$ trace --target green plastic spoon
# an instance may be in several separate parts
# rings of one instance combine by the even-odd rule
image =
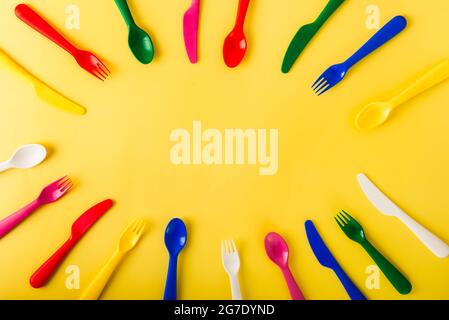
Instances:
[[[137,60],[144,64],[149,64],[153,60],[154,54],[154,49],[152,41],[149,35],[145,31],[138,27],[133,18],[130,10],[126,0],[114,0],[119,9],[127,25],[129,31],[128,42],[130,48]]]
[[[330,0],[324,9],[315,21],[312,23],[302,26],[298,31],[292,40],[288,48],[283,61],[282,68],[282,73],[288,73],[299,56],[305,48],[315,35],[329,18],[340,6],[345,0]]]

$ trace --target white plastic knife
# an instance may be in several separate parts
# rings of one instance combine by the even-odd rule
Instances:
[[[400,219],[418,238],[433,254],[440,258],[446,258],[449,254],[449,246],[436,236],[409,216],[387,197],[370,181],[366,175],[361,173],[356,176],[361,187],[361,188],[369,200],[378,211],[388,216],[394,216]]]

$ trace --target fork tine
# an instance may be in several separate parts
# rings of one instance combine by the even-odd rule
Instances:
[[[320,96],[326,92],[334,86],[329,85],[324,88],[323,89],[319,94],[318,92],[318,96]]]
[[[234,253],[237,253],[237,249],[234,241],[232,238],[232,244]]]
[[[344,210],[342,210],[342,211],[347,219],[348,221],[355,220],[349,213]]]
[[[97,70],[96,69],[88,71],[97,78],[102,81],[104,81],[104,79],[98,75],[97,75],[95,71]]]
[[[71,189],[73,187],[73,183],[71,182],[70,181],[67,185],[60,189],[60,191],[64,193]]]
[[[235,247],[233,241],[234,240],[229,240],[230,253],[233,254],[231,253],[235,253]]]
[[[343,225],[344,227],[347,223],[346,220],[343,218],[342,217],[340,214],[340,213],[336,215],[338,216],[336,216]]]
[[[234,253],[233,252],[233,248],[232,245],[231,240],[228,240],[229,255],[230,254]]]
[[[139,229],[138,229],[136,233],[139,235],[142,235],[145,230],[146,226],[146,222],[143,220],[141,220],[141,225]]]
[[[324,79],[324,77],[320,76],[321,77],[317,77],[319,78],[313,83],[312,88],[313,89],[315,89]]]
[[[97,65],[97,67],[103,71],[106,75],[109,75],[111,73],[107,67],[100,61]]]
[[[334,218],[337,223],[338,224],[340,228],[344,228],[344,224],[341,223],[337,217],[336,215]]]
[[[58,186],[61,181],[69,177],[65,176],[51,183],[50,185],[54,185]]]
[[[100,74],[101,74],[104,79],[106,79],[108,77],[108,73],[98,65],[97,64],[96,71]]]
[[[323,88],[327,86],[328,84],[327,80],[325,79],[323,82],[314,89],[314,90],[317,95],[319,91],[320,92]]]
[[[328,83],[326,83],[326,85],[322,87],[318,92],[317,90],[317,95],[319,96],[323,94],[325,92],[330,89],[331,85]]]
[[[67,177],[67,178],[60,182],[57,186],[59,189],[71,182],[70,178]]]
[[[66,177],[66,178],[58,183],[56,187],[59,189],[61,189],[69,183],[71,182],[70,178]]]
[[[340,211],[339,214],[340,219],[346,224],[350,223],[349,222],[349,221],[345,215]]]
[[[109,69],[107,67],[101,60],[97,58],[97,62],[98,60],[97,65],[98,65],[102,67],[104,69],[109,73],[111,73]]]

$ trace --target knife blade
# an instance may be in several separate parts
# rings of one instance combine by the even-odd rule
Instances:
[[[72,228],[72,236],[76,236],[80,237],[85,234],[90,227],[113,205],[113,201],[111,199],[107,199],[97,204],[89,209],[84,213],[73,223]]]
[[[357,175],[358,181],[363,192],[368,199],[375,208],[385,215],[392,216],[400,215],[404,212],[394,203],[381,191],[377,187],[365,174],[361,173]]]
[[[332,269],[336,274],[349,296],[353,300],[366,300],[366,298],[347,275],[338,263],[322,239],[316,228],[314,224],[311,220],[305,221],[305,228],[308,241],[313,252],[319,263],[325,267]]]
[[[184,40],[186,49],[189,59],[193,63],[197,63],[198,59],[197,48],[198,38],[199,16],[200,4],[200,0],[192,0],[192,3],[189,9],[185,13],[183,19],[183,26]]]
[[[333,269],[338,263],[322,239],[316,228],[314,224],[311,220],[307,220],[305,224],[306,233],[308,240],[313,252],[320,264],[328,268]]]
[[[36,270],[30,278],[30,285],[35,288],[39,288],[45,285],[50,278],[64,259],[81,238],[89,229],[113,204],[112,200],[108,199],[97,204],[89,209],[84,213],[73,223],[70,238],[46,261]]]
[[[365,174],[362,173],[357,175],[357,178],[361,188],[365,195],[376,209],[385,215],[396,217],[406,225],[415,235],[433,254],[439,258],[445,258],[449,256],[449,246],[442,240],[422,225],[420,224],[402,210],[377,188]]]
[[[307,24],[301,27],[295,35],[290,43],[283,60],[282,69],[282,73],[288,73],[299,56],[303,51],[307,45],[330,17],[340,6],[345,0],[330,0],[326,6],[318,17],[313,23]]]
[[[4,51],[0,48],[0,68],[4,68],[10,72],[15,74],[29,82],[32,86],[38,98],[43,101],[54,107],[70,112],[81,115],[85,114],[86,110],[81,106],[68,99],[50,87],[39,79],[17,62]]]
[[[36,79],[33,83],[36,94],[39,99],[56,108],[66,111],[81,115],[85,114],[86,112],[85,108],[67,98],[44,83]]]

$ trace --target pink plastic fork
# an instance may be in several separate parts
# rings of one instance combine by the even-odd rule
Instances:
[[[59,199],[66,193],[70,190],[73,185],[70,179],[65,176],[52,183],[43,189],[38,197],[29,204],[23,208],[14,213],[0,221],[0,238],[8,233],[27,217],[33,212],[43,205],[51,203]]]

